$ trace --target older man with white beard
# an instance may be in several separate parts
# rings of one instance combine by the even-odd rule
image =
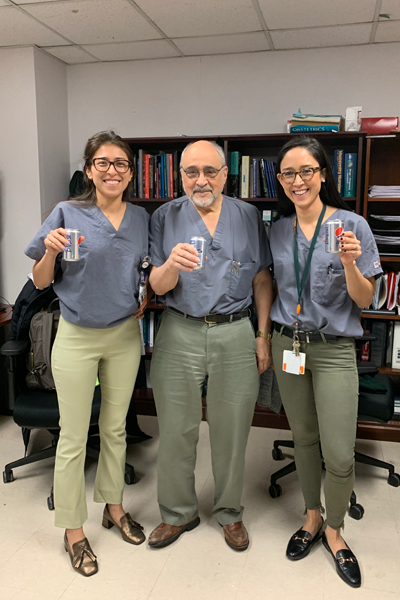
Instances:
[[[153,267],[150,276],[150,284],[157,295],[164,296],[166,305],[156,337],[151,367],[151,378],[159,422],[160,440],[158,459],[158,498],[162,522],[148,538],[151,548],[161,548],[173,543],[183,532],[192,530],[200,523],[194,476],[199,428],[202,417],[202,389],[204,380],[208,375],[207,408],[215,489],[213,513],[222,527],[227,544],[235,550],[246,550],[250,539],[242,520],[241,496],[243,484],[245,451],[258,391],[258,374],[263,372],[270,364],[270,328],[269,313],[272,302],[271,254],[259,212],[252,204],[221,195],[228,173],[223,149],[214,142],[198,141],[187,146],[182,153],[180,168],[186,195],[163,205],[153,215],[151,221],[151,254]],[[199,261],[196,250],[189,242],[192,235],[205,238],[204,269],[194,270]],[[259,330],[256,338],[249,318],[252,292],[255,300]]]

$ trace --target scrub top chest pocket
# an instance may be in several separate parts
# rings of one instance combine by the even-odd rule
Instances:
[[[344,304],[348,294],[344,268],[339,258],[335,257],[318,264],[315,276],[315,283],[313,287],[312,299],[317,303],[323,306],[336,305]]]
[[[229,266],[230,273],[229,294],[232,297],[238,300],[246,297],[251,289],[253,279],[256,274],[256,268],[257,266],[255,262],[243,262],[232,260]]]

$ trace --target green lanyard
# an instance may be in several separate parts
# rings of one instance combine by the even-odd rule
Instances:
[[[324,204],[318,220],[314,234],[311,243],[305,267],[302,278],[300,283],[300,268],[298,255],[297,232],[297,215],[294,222],[294,260],[298,295],[297,314],[297,318],[300,313],[301,307],[301,299],[305,284],[308,274],[313,253],[319,232],[326,209],[326,205]],[[296,322],[296,335],[298,331],[298,322]]]

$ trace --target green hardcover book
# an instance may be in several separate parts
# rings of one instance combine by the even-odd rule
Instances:
[[[237,151],[230,152],[229,170],[230,190],[230,195],[236,198],[240,197],[240,171],[241,153]]]
[[[357,159],[357,153],[346,153],[344,160],[344,197],[347,198],[351,197],[355,197],[356,193],[356,181]]]

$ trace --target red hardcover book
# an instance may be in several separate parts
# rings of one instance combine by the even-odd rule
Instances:
[[[397,129],[399,124],[399,117],[380,117],[376,118],[361,118],[361,130],[366,132],[371,135],[388,134],[393,130]]]
[[[169,180],[169,185],[170,183],[169,190],[169,196],[170,198],[174,198],[174,190],[173,179],[174,175],[173,166],[173,156],[170,152],[170,154],[168,154],[169,162],[169,175],[170,173]]]
[[[145,153],[144,160],[144,196],[145,198],[149,198],[149,155]]]
[[[157,160],[156,162],[156,196],[154,197],[158,198],[160,197],[159,194],[159,164]]]

